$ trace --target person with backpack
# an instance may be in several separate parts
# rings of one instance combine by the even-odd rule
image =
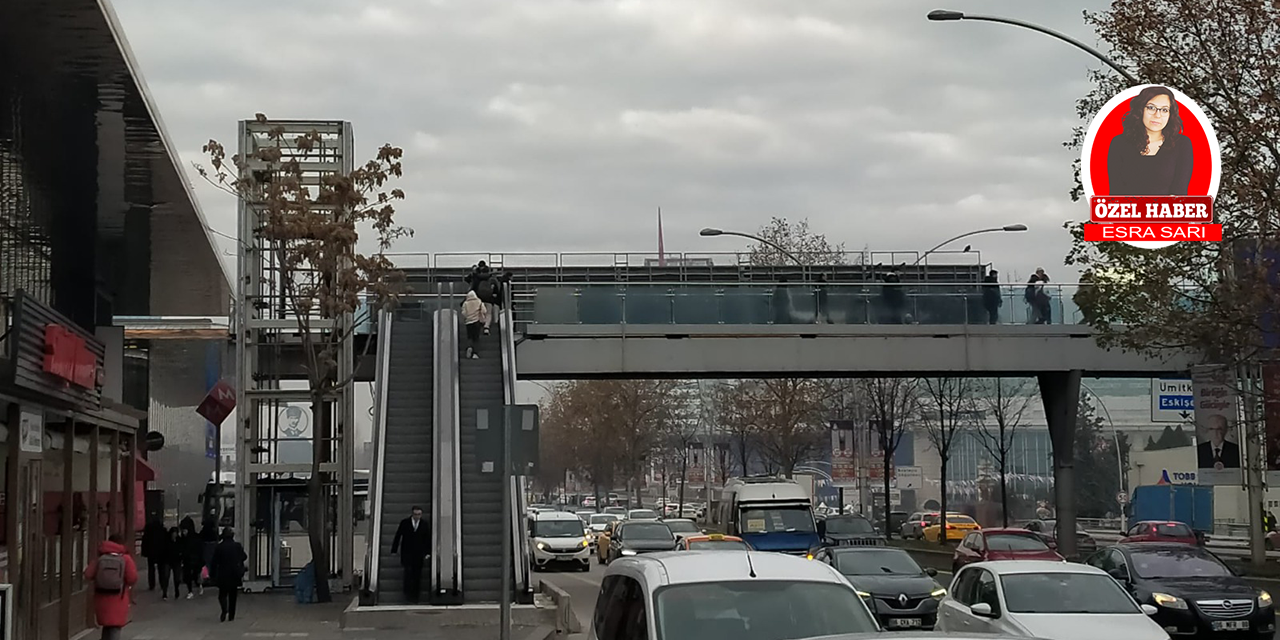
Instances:
[[[234,539],[234,532],[230,527],[222,529],[221,540],[216,546],[209,567],[211,581],[218,590],[218,596],[221,612],[221,621],[234,621],[236,616],[236,606],[239,592],[243,584],[243,578],[247,570],[246,564],[248,557],[242,545]]]
[[[490,325],[490,314],[489,309],[475,291],[469,291],[462,304],[462,309],[468,342],[465,358],[476,359],[480,357],[478,353],[480,339],[482,331],[487,333]]]
[[[136,563],[128,553],[119,534],[113,534],[99,546],[99,556],[84,570],[85,579],[92,584],[94,591],[94,610],[97,623],[102,629],[101,640],[120,640],[122,628],[128,624],[131,605],[131,590],[138,580]]]

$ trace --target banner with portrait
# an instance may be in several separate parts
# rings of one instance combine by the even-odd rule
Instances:
[[[706,459],[704,453],[704,443],[696,442],[690,444],[687,455],[686,472],[686,483],[695,485],[704,484],[706,481]]]
[[[853,421],[836,420],[831,422],[831,473],[832,485],[836,487],[855,487],[857,483],[857,451]]]
[[[1196,430],[1197,477],[1201,485],[1241,485],[1243,481],[1243,449],[1240,443],[1238,414],[1239,400],[1235,385],[1235,376],[1229,368],[1220,366],[1196,366],[1191,370]]]
[[[1275,487],[1280,481],[1280,363],[1268,362],[1262,366],[1262,377],[1264,400],[1265,464],[1265,481],[1269,487]]]

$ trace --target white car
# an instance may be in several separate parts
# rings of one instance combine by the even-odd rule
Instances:
[[[535,570],[543,570],[551,566],[568,564],[582,571],[590,571],[590,542],[582,521],[574,514],[556,511],[546,511],[536,514],[530,524],[530,542]]]
[[[940,603],[936,630],[946,633],[973,633],[1042,638],[1048,640],[1166,640],[1170,635],[1148,616],[1156,613],[1155,607],[1139,604],[1109,575],[1099,569],[1085,565],[1044,561],[996,561],[966,565],[955,575],[948,593]]]
[[[649,520],[656,521],[661,519],[659,515],[656,511],[648,509],[633,509],[626,512],[624,520],[633,521],[644,521]]]

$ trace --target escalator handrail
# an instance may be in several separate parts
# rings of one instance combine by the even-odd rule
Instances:
[[[377,595],[380,566],[381,531],[384,509],[382,492],[385,464],[383,449],[385,445],[387,410],[387,388],[389,381],[390,347],[393,319],[392,312],[384,309],[379,312],[376,360],[376,390],[373,398],[375,419],[372,446],[372,459],[374,471],[370,479],[369,498],[372,513],[369,522],[369,531],[367,535],[366,569],[365,581],[367,590]]]
[[[445,307],[434,313],[435,326],[434,331],[435,348],[432,389],[435,399],[433,418],[433,466],[432,495],[433,522],[430,589],[453,593],[462,589],[462,561],[461,543],[459,367],[458,358],[458,314],[445,302]],[[442,551],[444,541],[448,542],[447,553]],[[444,456],[448,456],[448,464],[441,464]],[[452,300],[442,295],[442,300]],[[447,472],[448,477],[441,482]]]
[[[512,493],[510,520],[512,531],[513,548],[514,557],[510,559],[514,566],[514,578],[517,591],[529,592],[530,585],[528,581],[529,557],[528,538],[524,535],[523,516],[525,512],[523,482],[517,475],[504,490]],[[501,313],[499,315],[499,330],[502,347],[502,360],[504,399],[505,404],[509,406],[516,404],[515,328],[513,318],[511,286],[502,287]]]

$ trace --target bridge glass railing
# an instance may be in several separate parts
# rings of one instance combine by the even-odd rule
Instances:
[[[1036,305],[1027,297],[1027,285],[932,284],[916,283],[888,284],[829,284],[822,286],[780,283],[706,284],[586,284],[531,285],[516,291],[513,312],[517,323],[604,325],[608,324],[681,325],[730,324],[734,325],[873,324],[1079,324],[1083,321],[1074,297],[1081,287],[1073,284],[1049,284],[1041,289],[1043,296]],[[999,300],[992,315],[990,301]]]

